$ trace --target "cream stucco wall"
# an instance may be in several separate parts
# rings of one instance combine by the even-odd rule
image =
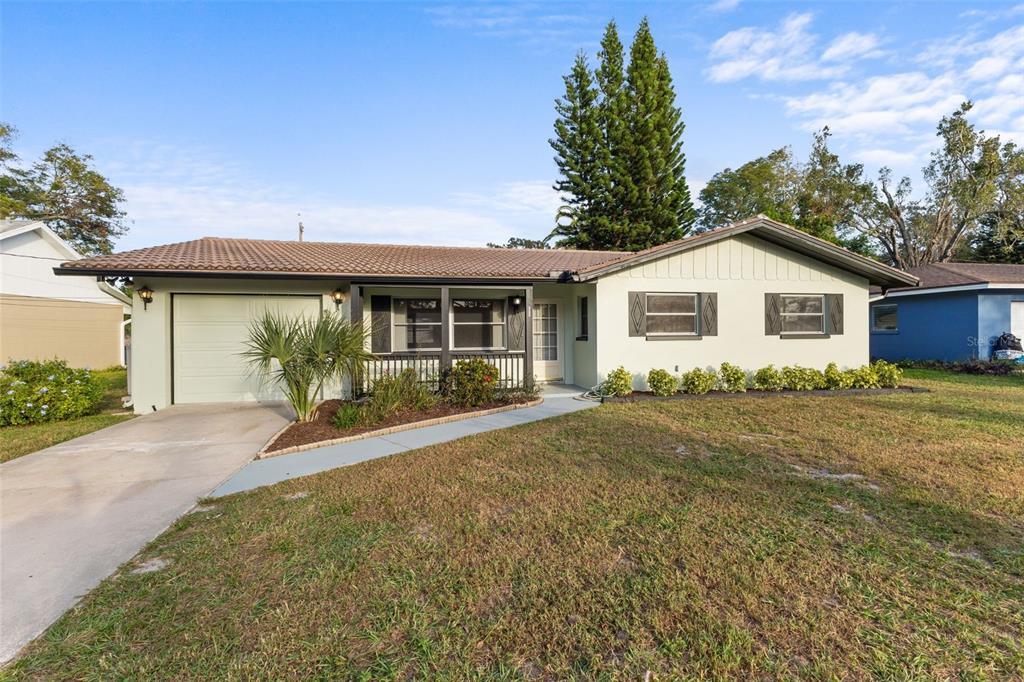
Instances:
[[[139,277],[135,279],[136,289],[148,285],[154,292],[153,301],[146,310],[136,294],[133,299],[131,390],[136,413],[144,413],[168,407],[172,401],[171,293],[244,294],[261,295],[302,294],[322,296],[322,310],[333,311],[335,306],[329,294],[339,286],[347,292],[348,287],[346,282],[321,280],[314,281]]]
[[[868,280],[748,235],[740,235],[606,276],[597,281],[597,310],[591,325],[597,329],[597,374],[599,379],[621,364],[634,374],[635,387],[643,388],[648,370],[661,367],[673,372],[718,365],[726,361],[751,370],[771,364],[778,366],[792,364],[820,368],[833,361],[843,367],[859,366],[869,361],[868,314]],[[628,336],[628,295],[630,291],[663,292],[718,292],[718,336],[697,339],[658,340]],[[783,338],[764,334],[764,293],[844,294],[844,333],[826,338]]]

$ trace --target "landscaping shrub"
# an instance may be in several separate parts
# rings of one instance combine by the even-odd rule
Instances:
[[[841,371],[834,362],[829,363],[824,371],[825,387],[830,390],[842,390],[849,389],[852,384],[852,376],[847,372]]]
[[[455,363],[449,374],[447,382],[447,399],[454,405],[465,407],[472,407],[491,403],[496,400],[498,388],[499,370],[493,365],[489,364],[480,358],[474,358],[467,360],[461,360]]]
[[[824,375],[821,371],[811,368],[807,368],[796,365],[783,367],[782,376],[786,389],[799,391],[812,390],[824,388],[826,384]]]
[[[608,374],[601,386],[601,391],[603,395],[612,396],[624,396],[632,393],[632,376],[624,367],[620,366]]]
[[[719,368],[719,383],[721,390],[734,393],[747,391],[747,375],[744,369],[724,361]]]
[[[975,375],[990,375],[1003,376],[1024,373],[1024,365],[1011,360],[990,360],[973,359],[965,361],[940,361],[936,360],[920,361],[902,360],[896,364],[902,368],[936,369]]]
[[[872,366],[878,379],[879,386],[887,388],[897,388],[902,384],[903,373],[902,369],[896,365],[887,362],[883,360],[877,360]]]
[[[70,368],[64,360],[54,360],[45,362],[27,361],[13,361],[0,372],[0,426],[29,424],[68,419],[96,412],[103,397],[103,383],[87,369]]]
[[[536,399],[540,396],[540,385],[531,379],[525,379],[524,384],[520,387],[504,388],[499,389],[496,393],[498,401],[509,404],[529,402]]]
[[[869,388],[880,388],[879,378],[874,368],[870,365],[865,365],[857,369],[847,370],[852,388],[864,389]]]
[[[397,413],[405,411],[430,409],[437,403],[437,396],[421,383],[415,370],[408,368],[395,375],[386,374],[376,379],[372,384],[370,398],[364,403],[364,421],[371,423],[381,421]]]
[[[364,422],[363,411],[358,404],[347,402],[341,404],[332,418],[332,424],[335,428],[342,429],[352,428]]]
[[[764,391],[781,391],[785,386],[785,382],[782,373],[771,364],[766,367],[759,369],[754,373],[753,378],[752,385],[754,389]]]
[[[681,388],[684,393],[691,394],[705,394],[714,389],[718,381],[718,376],[714,370],[705,370],[700,368],[696,368],[683,374],[681,381]]]
[[[647,376],[647,383],[650,390],[654,395],[661,396],[673,395],[677,389],[677,381],[667,370],[661,369],[652,369]]]

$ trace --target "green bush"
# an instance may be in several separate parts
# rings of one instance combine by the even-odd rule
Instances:
[[[632,382],[632,376],[624,367],[620,366],[609,373],[601,385],[601,391],[603,395],[612,396],[624,396],[633,393]]]
[[[661,369],[652,369],[647,376],[647,383],[650,390],[655,396],[666,396],[674,394],[677,389],[677,381],[667,370]]]
[[[850,374],[839,369],[835,362],[828,364],[824,371],[825,383],[825,387],[830,390],[844,390],[850,388],[852,384],[852,378]]]
[[[497,398],[499,374],[497,367],[486,362],[480,358],[474,358],[467,360],[459,360],[450,371],[447,379],[446,394],[448,401],[455,405],[463,407],[473,407],[495,402]]]
[[[62,360],[52,360],[47,362],[24,361],[12,362],[0,372],[0,426],[29,424],[68,419],[97,412],[104,393],[102,382],[88,370],[71,368]]]
[[[705,394],[714,389],[718,382],[718,378],[715,370],[705,370],[700,368],[696,368],[683,374],[681,381],[681,388],[684,393],[691,394]]]
[[[796,366],[784,366],[781,372],[786,389],[798,391],[815,390],[824,388],[826,384],[824,375],[821,371],[811,368]]]
[[[785,386],[785,382],[782,373],[771,364],[766,367],[759,369],[754,373],[752,384],[754,389],[762,391],[781,391]]]
[[[870,365],[865,365],[859,368],[845,371],[849,377],[851,387],[861,389],[876,388],[880,388],[879,378],[874,368]]]
[[[335,428],[342,429],[352,428],[364,422],[363,411],[357,403],[346,402],[341,404],[332,418],[332,424]]]
[[[888,388],[897,388],[901,385],[903,377],[903,371],[899,366],[882,360],[877,360],[872,366],[876,374],[880,386]]]
[[[499,402],[511,404],[529,402],[538,398],[541,392],[540,385],[531,379],[525,379],[523,385],[518,387],[504,388],[498,389],[496,395]]]
[[[747,375],[744,369],[726,362],[722,362],[719,371],[719,386],[721,390],[734,393],[747,391]]]
[[[438,397],[421,383],[415,370],[408,368],[395,375],[386,374],[376,379],[370,388],[371,393],[363,408],[365,421],[372,423],[381,421],[399,412],[414,410],[425,410],[435,406]]]

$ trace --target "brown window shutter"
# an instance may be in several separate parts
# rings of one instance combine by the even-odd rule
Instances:
[[[777,336],[781,334],[781,295],[776,293],[765,293],[765,336]]]
[[[509,350],[516,351],[521,351],[525,350],[525,315],[526,311],[525,304],[522,297],[515,297],[509,296],[507,303],[507,317],[506,321],[507,333],[507,346]],[[514,298],[519,298],[521,303],[518,307],[513,304]]]
[[[630,337],[646,337],[646,296],[645,292],[628,292],[628,306],[627,317]]]
[[[699,293],[700,311],[699,334],[702,336],[718,336],[718,310],[717,293],[713,292]]]
[[[392,351],[391,334],[391,297],[383,295],[372,295],[371,300],[371,352],[376,353],[388,353]]]
[[[826,300],[827,322],[828,327],[825,333],[836,335],[842,335],[844,332],[844,307],[843,294],[826,294]]]

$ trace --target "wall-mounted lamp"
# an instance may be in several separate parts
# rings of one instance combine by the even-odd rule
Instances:
[[[336,310],[340,308],[341,303],[344,301],[345,295],[344,291],[338,287],[331,293],[331,297],[335,304]]]
[[[512,299],[512,304],[517,307],[521,305],[522,303],[522,298],[517,296]]]
[[[137,293],[144,304],[144,310],[148,309],[148,304],[152,302],[154,293],[152,289],[147,286],[144,286],[136,290],[136,294]]]

